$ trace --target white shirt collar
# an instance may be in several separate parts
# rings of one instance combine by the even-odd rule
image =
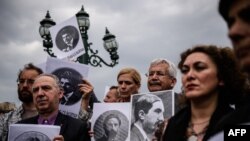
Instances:
[[[147,135],[143,129],[136,123],[134,123],[134,126],[138,128],[141,133],[143,137],[144,141],[150,141],[150,139],[148,139]]]

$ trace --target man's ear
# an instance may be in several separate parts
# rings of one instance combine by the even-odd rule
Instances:
[[[172,80],[171,86],[173,89],[177,81],[176,78],[172,78],[171,80]]]
[[[59,96],[60,100],[63,96],[64,95],[64,91],[60,90],[59,89],[59,94],[58,92]]]
[[[145,116],[145,112],[142,110],[141,109],[138,113],[140,119],[143,120],[144,120]]]

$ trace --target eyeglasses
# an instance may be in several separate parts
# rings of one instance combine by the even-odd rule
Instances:
[[[33,85],[33,84],[35,80],[31,79],[20,79],[19,81],[18,79],[18,84],[22,84],[23,85],[26,81],[27,85],[32,85]]]
[[[155,75],[159,77],[168,76],[169,76],[169,74],[161,71],[152,71],[150,72],[145,74],[147,78],[148,77],[153,77]]]

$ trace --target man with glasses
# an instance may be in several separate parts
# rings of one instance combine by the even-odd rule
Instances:
[[[151,92],[161,91],[168,90],[172,90],[174,87],[177,81],[176,77],[177,75],[177,69],[173,63],[166,59],[160,58],[156,59],[155,59],[151,62],[148,73],[146,75],[148,78],[147,82],[148,90]],[[179,94],[175,93],[175,113],[180,110],[181,106],[179,102],[180,96]]]
[[[33,116],[37,115],[37,111],[34,105],[33,101],[32,90],[32,86],[36,77],[44,72],[39,68],[35,66],[31,63],[30,63],[26,65],[25,65],[23,69],[19,71],[18,76],[17,82],[18,90],[17,88],[18,96],[19,99],[22,103],[22,105],[18,108],[13,111],[10,112],[3,115],[0,119],[0,140],[5,141],[7,137],[8,129],[9,125],[17,122],[23,119],[26,119]]]
[[[146,75],[148,78],[147,85],[150,92],[161,91],[165,90],[169,90],[173,89],[176,83],[176,78],[177,70],[174,64],[171,62],[165,59],[163,59],[159,58],[161,59],[156,59],[151,62],[148,73]]]
[[[162,58],[156,58],[158,59],[154,59],[150,64],[150,66],[147,74],[146,75],[148,78],[147,82],[148,90],[151,92],[161,91],[168,90],[172,90],[174,87],[177,81],[176,77],[177,73],[177,69],[174,64],[170,61],[166,59]],[[168,119],[165,119],[165,120],[160,127],[155,133],[156,138],[160,139],[164,130],[165,130],[166,124]],[[176,113],[183,107],[180,103],[180,99],[181,95],[176,93],[175,94],[175,113]]]

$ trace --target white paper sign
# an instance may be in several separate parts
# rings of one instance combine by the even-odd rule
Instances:
[[[47,73],[51,73],[57,76],[59,79],[64,89],[64,95],[62,99],[61,100],[59,110],[63,113],[72,117],[77,118],[80,110],[82,93],[81,95],[78,84],[82,83],[82,78],[86,79],[88,75],[88,72],[89,68],[87,65],[61,60],[54,58],[49,57],[47,60],[46,67],[46,71]]]
[[[129,141],[129,127],[130,123],[129,119],[130,115],[130,103],[94,103],[93,114],[91,121],[92,121],[92,128],[95,134],[92,140],[97,141],[107,140],[108,137],[114,135],[113,140],[118,141]]]
[[[85,53],[85,51],[81,37],[80,30],[79,32],[79,27],[77,21],[76,16],[74,16],[60,24],[53,26],[50,28],[49,28],[51,35],[53,43],[53,47],[52,50],[58,58],[66,58],[69,60],[75,61],[79,56]]]
[[[9,127],[8,141],[45,141],[52,141],[55,136],[59,135],[60,131],[60,126],[48,125],[29,124],[28,124],[11,124]]]

